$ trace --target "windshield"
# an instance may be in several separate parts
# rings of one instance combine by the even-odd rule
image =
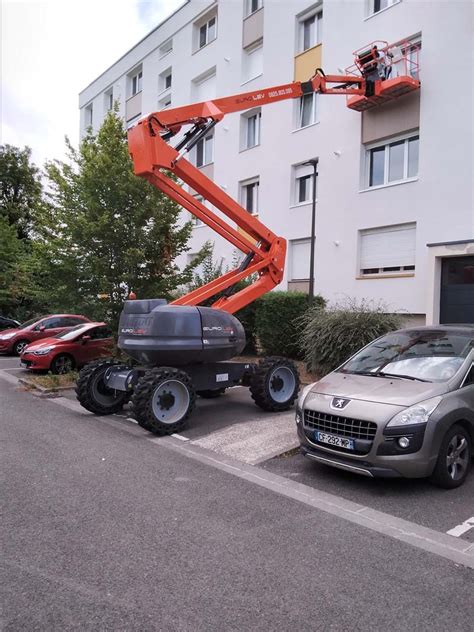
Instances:
[[[41,317],[35,317],[21,324],[20,327],[22,329],[34,324],[35,323],[41,320]]]
[[[54,336],[56,339],[70,340],[75,338],[81,330],[84,330],[88,328],[90,324],[90,323],[77,325],[65,331]]]
[[[463,334],[458,332],[452,334],[446,331],[440,330],[434,331],[413,330],[409,331],[391,333],[377,340],[361,351],[339,369],[341,373],[364,374],[386,374],[410,377],[414,379],[439,382],[449,380],[458,370],[469,353],[474,347],[474,335]]]

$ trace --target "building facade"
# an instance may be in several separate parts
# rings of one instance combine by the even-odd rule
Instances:
[[[414,0],[291,1],[265,0],[189,0],[80,93],[81,129],[97,128],[116,99],[128,127],[152,111],[309,78],[318,66],[331,74],[340,74],[353,63],[353,52],[378,39],[396,44],[414,60],[410,70],[422,81],[420,90],[363,113],[347,109],[345,96],[311,95],[229,115],[191,153],[190,159],[228,193],[289,242],[283,289],[308,289],[312,201],[312,167],[305,162],[318,159],[315,255],[315,290],[332,302],[348,297],[382,300],[391,310],[403,310],[417,322],[474,322],[473,94],[472,89],[473,5],[469,2],[421,2]],[[236,262],[233,247],[196,220],[188,254],[176,263],[183,266],[207,239],[215,242],[214,257],[224,259],[224,267]]]

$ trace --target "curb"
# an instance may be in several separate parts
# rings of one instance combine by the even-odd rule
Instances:
[[[27,379],[23,378],[17,378],[19,383],[29,387],[39,392],[40,396],[45,397],[57,395],[60,392],[74,389],[74,386],[59,386],[51,388],[46,388],[32,382]]]

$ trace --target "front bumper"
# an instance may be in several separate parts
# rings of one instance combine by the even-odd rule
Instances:
[[[30,370],[49,370],[51,362],[51,358],[49,355],[37,356],[32,353],[25,353],[20,356],[20,361],[21,367]]]
[[[405,478],[421,478],[429,476],[433,471],[437,457],[437,451],[433,449],[434,424],[387,429],[386,425],[393,412],[381,421],[374,416],[374,422],[377,426],[374,437],[369,441],[354,441],[355,451],[325,445],[316,440],[314,429],[305,425],[303,412],[299,410],[300,420],[296,425],[302,453],[309,458],[324,464],[368,477]],[[401,448],[398,443],[398,438],[404,436],[410,439],[409,447],[405,449]]]

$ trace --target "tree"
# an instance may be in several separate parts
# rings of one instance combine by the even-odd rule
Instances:
[[[205,246],[208,251],[203,259],[199,270],[194,273],[191,283],[188,286],[188,291],[192,291],[220,277],[224,272],[223,267],[224,257],[222,257],[218,260],[214,261],[214,244],[211,242],[206,242]]]
[[[7,144],[0,146],[0,217],[7,221],[9,225],[15,226],[18,237],[23,239],[28,237],[31,229],[32,213],[41,202],[42,188],[39,171],[31,162],[31,151],[29,147],[21,149]]]
[[[173,290],[191,280],[194,268],[201,263],[209,250],[206,246],[181,273],[173,262],[176,257],[189,249],[187,244],[192,228],[191,222],[179,225],[180,207],[143,179],[134,176],[123,124],[116,111],[108,113],[96,136],[90,130],[76,151],[66,138],[69,162],[56,161],[45,165],[50,184],[49,203],[40,212],[37,225],[42,226],[38,248],[43,261],[48,262],[49,278],[45,292],[51,292],[53,304],[97,318],[107,318],[115,323],[122,308],[123,301],[132,289],[139,297],[169,297]]]

